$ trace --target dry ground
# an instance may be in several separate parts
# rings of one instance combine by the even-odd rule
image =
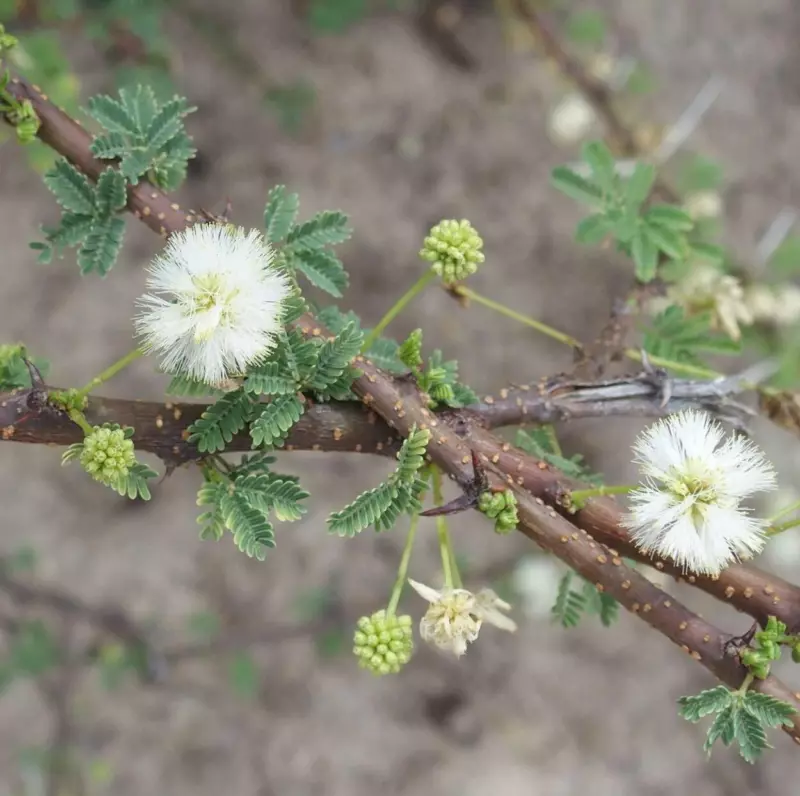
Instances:
[[[625,616],[614,630],[560,631],[543,617],[527,620],[514,638],[486,632],[459,665],[423,650],[399,679],[374,680],[360,673],[348,656],[319,661],[308,638],[257,647],[262,688],[254,701],[231,696],[221,659],[180,665],[159,688],[130,684],[109,696],[91,679],[75,694],[73,740],[84,757],[109,761],[115,779],[97,791],[117,794],[327,794],[544,794],[778,794],[796,777],[797,752],[780,736],[766,766],[750,768],[729,751],[717,751],[709,764],[701,754],[701,732],[676,717],[674,699],[712,684],[702,671],[635,619]],[[488,262],[475,284],[497,298],[578,335],[592,334],[628,278],[620,263],[571,243],[576,209],[548,188],[549,169],[575,154],[555,149],[546,136],[546,108],[557,90],[549,73],[529,54],[508,55],[491,14],[470,16],[464,36],[481,67],[471,74],[456,70],[422,42],[411,25],[391,17],[374,18],[341,37],[310,41],[281,3],[243,0],[224,13],[204,0],[191,1],[213,15],[271,79],[308,78],[319,94],[311,126],[298,138],[288,137],[258,105],[258,90],[231,72],[188,20],[185,12],[168,17],[180,89],[200,108],[189,124],[208,168],[181,191],[186,204],[219,207],[229,195],[238,222],[258,224],[268,187],[281,180],[300,193],[306,213],[337,206],[350,213],[357,233],[344,254],[354,283],[346,301],[372,323],[420,271],[416,251],[427,225],[443,217],[469,217],[484,235]],[[373,460],[305,455],[285,458],[314,496],[306,521],[282,530],[277,551],[264,563],[247,561],[228,541],[216,545],[196,540],[193,472],[179,472],[158,487],[151,505],[131,506],[95,486],[77,470],[59,468],[57,451],[4,444],[1,457],[2,553],[25,541],[40,549],[40,577],[97,604],[118,603],[138,619],[156,621],[156,638],[171,644],[195,610],[218,610],[227,625],[255,634],[290,618],[298,592],[333,578],[348,619],[385,598],[400,537],[343,541],[325,535],[324,516],[377,479]],[[626,45],[638,48],[660,77],[660,114],[671,120],[713,71],[726,76],[728,90],[693,140],[695,147],[727,164],[727,230],[744,253],[783,205],[800,205],[800,61],[797,54],[800,8],[793,0],[607,1]],[[38,268],[26,246],[39,223],[55,216],[48,194],[11,145],[0,148],[0,231],[6,286],[0,295],[0,340],[20,339],[53,361],[52,382],[78,384],[129,348],[131,304],[142,288],[142,267],[159,243],[131,223],[124,259],[107,280],[80,279],[73,260]],[[484,391],[564,368],[569,354],[535,335],[475,309],[465,314],[432,290],[392,330],[398,335],[424,324],[429,341],[461,360],[465,381]],[[33,687],[18,687],[0,701],[0,793],[15,793],[18,748],[48,740],[49,716]],[[580,428],[581,448],[618,477],[624,477],[631,424]],[[525,542],[494,537],[477,518],[464,517],[456,525],[458,543],[475,561],[498,560]],[[107,387],[110,394],[157,397],[163,383],[144,360]],[[105,86],[99,64],[75,45],[86,92]],[[428,532],[413,565],[423,579],[434,574],[435,554]],[[784,479],[793,480],[797,456],[784,453]],[[740,617],[724,617],[732,631],[746,626]]]

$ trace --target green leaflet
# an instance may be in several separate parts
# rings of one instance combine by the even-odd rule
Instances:
[[[253,457],[245,457],[243,466],[233,471],[229,480],[205,481],[198,493],[197,504],[209,509],[198,517],[202,538],[220,539],[226,529],[231,533],[238,548],[248,556],[263,560],[268,549],[275,546],[274,530],[268,516],[272,511],[280,521],[295,521],[305,513],[306,508],[299,503],[309,496],[292,477],[275,475],[265,469],[270,458],[257,455]]]
[[[120,158],[120,172],[130,184],[135,185],[145,175],[155,184],[165,190],[175,190],[185,174],[188,161],[196,152],[184,128],[184,118],[194,110],[183,97],[175,97],[162,104],[157,101],[151,88],[139,85],[134,90],[120,89],[119,99],[104,95],[92,97],[88,103],[88,112],[107,132],[96,137],[92,145],[92,154],[101,159]]]
[[[717,740],[721,740],[726,747],[736,741],[741,758],[753,764],[770,745],[767,741],[766,729],[790,724],[796,712],[793,706],[768,695],[751,690],[733,691],[724,686],[720,685],[694,696],[681,697],[678,701],[680,715],[695,724],[708,715],[714,715],[713,720],[707,732],[704,748],[709,754]]]
[[[259,407],[263,406],[250,424],[250,432],[254,447],[279,447],[282,443],[292,426],[298,421],[304,410],[304,405],[295,394],[275,397],[272,401]]]
[[[376,530],[387,530],[392,527],[401,514],[417,512],[420,507],[420,497],[427,483],[417,475],[423,465],[426,447],[430,440],[430,432],[426,429],[417,429],[413,427],[398,454],[398,464],[396,470],[380,485],[363,493],[341,511],[332,513],[328,519],[329,531],[338,535],[352,537],[371,525],[375,525]]]
[[[288,194],[284,185],[277,185],[269,192],[264,213],[264,226],[267,238],[271,243],[276,244],[283,242],[294,224],[299,208],[299,197],[296,193]]]
[[[242,388],[224,395],[214,404],[206,409],[198,420],[188,427],[189,435],[189,442],[195,444],[200,452],[207,453],[212,453],[223,450],[226,444],[230,442],[235,434],[241,431],[249,420],[253,405],[251,397]]]

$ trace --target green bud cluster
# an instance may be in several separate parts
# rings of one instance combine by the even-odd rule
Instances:
[[[403,665],[410,660],[414,646],[413,641],[412,618],[408,615],[397,616],[395,615],[387,616],[385,610],[381,610],[369,616],[364,616],[359,619],[354,637],[353,653],[359,658],[359,665],[378,675],[397,673]]]
[[[397,353],[399,358],[405,365],[413,370],[418,369],[423,363],[421,351],[423,335],[422,329],[418,328],[411,332],[409,336],[399,347]]]
[[[505,534],[515,530],[518,524],[517,500],[514,494],[509,489],[499,492],[486,491],[480,495],[478,504],[479,510],[495,521],[495,532]]]
[[[14,47],[15,47],[18,42],[17,38],[7,32],[2,24],[0,24],[0,56],[6,53]]]
[[[483,242],[481,238],[468,220],[444,220],[432,228],[425,239],[419,256],[430,263],[433,270],[447,286],[463,280],[475,273],[485,258],[482,252]]]
[[[84,469],[88,473],[96,480],[107,485],[113,485],[128,475],[129,469],[136,462],[133,442],[126,436],[126,431],[118,427],[105,426],[101,427],[95,426],[92,432],[85,437],[79,460]]]
[[[778,660],[781,655],[781,646],[789,646],[791,650],[792,660],[800,664],[800,636],[791,635],[786,633],[787,625],[773,616],[770,616],[764,629],[755,633],[752,645],[740,652],[740,659],[754,677],[763,680],[769,675],[771,663]]]

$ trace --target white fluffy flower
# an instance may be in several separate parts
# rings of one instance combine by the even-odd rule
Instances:
[[[571,94],[562,99],[559,103],[551,112],[548,124],[551,136],[557,144],[572,144],[582,139],[590,129],[595,120],[596,115],[591,105],[579,94]]]
[[[163,370],[172,373],[181,373],[213,385],[243,371],[272,348],[282,323],[283,304],[292,292],[287,276],[274,266],[272,248],[256,229],[249,232],[231,225],[203,224],[193,226],[173,235],[149,269],[147,287],[150,292],[138,301],[141,311],[135,322],[146,347],[160,353]]]
[[[513,633],[516,629],[516,624],[501,611],[509,611],[511,606],[500,598],[490,589],[485,589],[475,595],[464,589],[448,589],[438,590],[410,579],[410,584],[418,594],[431,603],[420,623],[420,634],[423,640],[436,646],[450,651],[458,657],[466,653],[467,645],[477,639],[483,621]]]
[[[685,570],[713,575],[740,558],[749,558],[763,549],[765,522],[751,517],[739,504],[743,499],[757,492],[776,488],[774,471],[762,452],[751,442],[740,437],[725,438],[723,428],[703,412],[687,411],[669,417],[653,425],[638,438],[633,450],[646,482],[631,494],[631,510],[622,523],[632,531],[632,540],[642,551],[671,559]]]

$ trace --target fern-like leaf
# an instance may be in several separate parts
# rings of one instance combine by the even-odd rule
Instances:
[[[389,482],[385,482],[377,487],[361,494],[351,503],[339,512],[332,513],[328,519],[329,531],[338,535],[351,537],[362,531],[378,520],[390,507],[397,494],[397,488]]]
[[[249,371],[243,387],[249,392],[260,395],[283,395],[295,393],[298,389],[295,380],[287,376],[278,362],[267,362],[253,368]]]
[[[299,248],[291,253],[291,261],[293,266],[305,276],[312,285],[328,293],[336,298],[340,298],[348,287],[349,281],[347,273],[339,258],[330,252],[323,249]]]
[[[350,238],[352,231],[348,226],[348,219],[346,215],[338,211],[322,211],[304,223],[292,227],[286,238],[286,244],[293,249],[321,249],[329,245],[333,245],[344,242]]]
[[[568,628],[577,626],[586,607],[586,598],[582,593],[570,589],[574,573],[568,572],[562,578],[559,584],[556,600],[551,610],[553,616],[563,627]]]
[[[355,356],[359,353],[363,339],[363,335],[354,324],[349,324],[332,340],[326,341],[320,350],[315,372],[310,385],[312,389],[322,392],[339,380]]]
[[[130,135],[135,135],[139,127],[137,121],[123,104],[107,95],[99,95],[89,98],[88,103],[88,113],[108,132]],[[123,89],[120,93],[124,97]]]
[[[177,375],[172,377],[165,391],[167,395],[189,397],[195,397],[220,396],[224,394],[222,391],[214,389],[204,382],[184,375]]]
[[[108,168],[103,171],[98,179],[96,189],[96,214],[98,218],[103,219],[110,217],[113,213],[122,209],[125,205],[127,200],[125,180],[123,176],[117,169]]]
[[[87,177],[65,159],[58,160],[53,168],[44,175],[44,182],[54,195],[57,201],[65,210],[84,215],[90,215],[94,214],[95,198],[94,190]]]
[[[189,426],[189,442],[194,443],[201,453],[212,453],[223,450],[226,444],[232,440],[233,436],[242,430],[248,421],[252,408],[252,402],[250,397],[244,390],[240,389],[225,394],[214,404],[206,409],[198,420]]]
[[[125,227],[125,220],[119,217],[111,217],[104,220],[93,223],[91,230],[84,240],[79,250],[77,260],[82,274],[95,272],[104,277],[115,264],[122,245]]]
[[[267,239],[274,244],[281,243],[287,236],[295,221],[299,207],[299,196],[295,193],[287,193],[285,185],[277,185],[269,192],[264,213],[264,223]]]
[[[99,159],[110,159],[121,158],[129,148],[125,138],[121,133],[115,132],[102,135],[96,136],[90,145],[90,149],[93,155]]]
[[[218,505],[227,528],[232,532],[235,543],[239,549],[249,557],[264,561],[266,555],[267,548],[275,548],[275,543],[273,527],[263,512],[248,502],[247,497],[237,490],[225,494]]]
[[[114,486],[115,491],[122,495],[132,499],[140,498],[146,501],[151,499],[151,495],[149,487],[147,483],[148,479],[156,478],[158,473],[147,465],[137,462],[129,468],[128,474],[124,477],[119,479]]]
[[[280,446],[291,428],[300,418],[304,411],[304,405],[295,394],[291,395],[281,395],[263,406],[260,413],[252,422],[250,426],[250,433],[255,447],[270,446]]]

